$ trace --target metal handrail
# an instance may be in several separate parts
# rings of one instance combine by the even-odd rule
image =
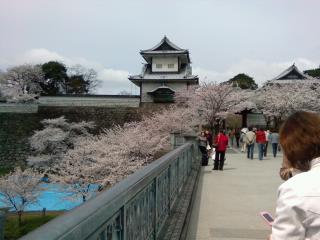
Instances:
[[[195,146],[192,142],[188,142],[178,148],[173,150],[157,160],[126,178],[108,190],[101,193],[97,196],[63,215],[56,218],[41,227],[21,238],[22,240],[51,239],[109,239],[115,240],[118,239],[156,239],[163,226],[164,222],[169,214],[172,206],[183,184],[191,170],[196,152]]]

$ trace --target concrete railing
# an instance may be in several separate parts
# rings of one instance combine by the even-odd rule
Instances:
[[[173,150],[154,162],[133,174],[110,189],[69,212],[55,219],[25,236],[22,239],[26,240],[49,239],[80,240],[85,239],[126,240],[153,240],[158,239],[165,229],[165,224],[174,207],[176,201],[193,168],[199,168],[198,153],[197,145],[193,142],[188,142]]]

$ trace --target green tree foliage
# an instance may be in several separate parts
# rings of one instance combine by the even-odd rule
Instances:
[[[307,70],[304,71],[304,73],[309,75],[310,76],[317,78],[320,78],[320,65],[319,68]]]
[[[239,74],[227,81],[226,83],[232,83],[232,85],[236,87],[236,86],[241,88],[242,89],[250,89],[254,90],[258,88],[258,86],[255,82],[253,78],[243,73],[242,73],[240,74]]]
[[[88,69],[80,65],[76,65],[68,68],[62,63],[55,61],[51,61],[42,65],[42,69],[45,75],[45,81],[41,86],[43,90],[43,95],[73,94],[87,94],[92,91],[98,86],[99,82],[97,79],[97,73],[92,69]]]
[[[97,72],[93,69],[88,69],[78,64],[68,68],[69,82],[68,86],[69,86],[67,93],[74,94],[86,94],[94,91],[96,88],[100,83],[98,79],[97,78]]]
[[[82,75],[72,75],[74,76],[70,76],[68,82],[68,89],[67,93],[70,94],[86,94],[89,92],[90,88],[90,82],[86,81]]]
[[[66,84],[68,80],[67,69],[65,65],[59,62],[55,61],[51,61],[42,65],[42,71],[44,72],[45,76],[45,83],[42,84],[43,94],[46,95],[55,95],[60,94],[62,93],[62,89],[66,89]]]

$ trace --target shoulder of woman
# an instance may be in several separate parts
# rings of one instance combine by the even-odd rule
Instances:
[[[293,195],[298,196],[305,196],[305,195],[310,193],[315,186],[315,185],[319,185],[318,181],[316,181],[310,173],[311,172],[302,172],[300,173],[295,175],[280,185],[279,189],[279,193],[284,192],[289,192]]]
[[[294,207],[302,206],[303,204],[303,196],[301,193],[301,187],[296,185],[295,184],[294,177],[289,179],[279,186],[278,191],[278,204],[289,206]]]

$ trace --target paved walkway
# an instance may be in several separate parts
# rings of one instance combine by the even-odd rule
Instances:
[[[238,240],[267,239],[270,233],[270,227],[264,223],[259,214],[260,211],[268,211],[273,214],[275,207],[278,187],[282,182],[278,174],[281,163],[282,155],[280,154],[277,158],[273,158],[271,153],[262,161],[258,161],[256,152],[253,160],[247,159],[245,154],[231,150],[226,156],[227,159],[224,171],[212,171],[212,159],[209,163],[209,166],[202,168],[197,190],[196,197],[193,208],[189,227],[187,240]]]

